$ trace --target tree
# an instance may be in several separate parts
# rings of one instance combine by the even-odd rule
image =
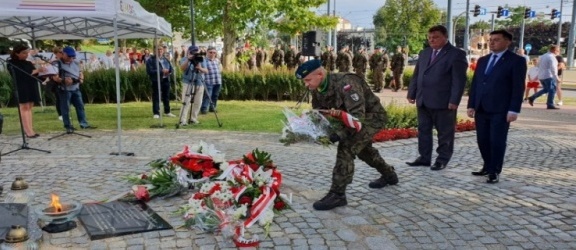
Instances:
[[[223,66],[231,70],[234,59],[234,48],[238,39],[246,38],[246,31],[256,29],[270,29],[293,35],[297,35],[311,29],[327,29],[333,27],[337,24],[337,19],[333,17],[316,15],[311,9],[317,7],[326,2],[326,0],[195,0],[195,14],[194,18],[196,29],[197,40],[204,40],[222,37],[224,45],[223,52]],[[154,11],[159,15],[165,17],[173,26],[173,30],[189,30],[190,22],[189,18],[182,18],[189,14],[189,1],[183,0],[164,1],[148,0],[141,0],[142,6],[148,10]]]
[[[377,12],[373,19],[374,26],[375,25],[377,44],[384,44],[389,48],[395,48],[396,46],[403,45],[405,38],[411,51],[416,53],[422,49],[427,36],[427,31],[431,26],[436,25],[443,21],[441,19],[441,12],[432,0],[387,0],[385,4]]]

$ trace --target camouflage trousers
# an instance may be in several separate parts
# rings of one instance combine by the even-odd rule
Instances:
[[[375,90],[381,90],[384,86],[384,72],[383,72],[379,70],[374,70],[372,75],[373,77],[373,82]]]
[[[393,167],[387,164],[380,154],[378,150],[373,147],[372,142],[373,136],[381,129],[371,128],[373,127],[363,126],[362,130],[350,137],[344,139],[339,142],[337,150],[336,162],[333,171],[332,184],[330,190],[332,192],[341,194],[345,193],[347,185],[352,182],[355,168],[354,165],[354,159],[357,157],[366,163],[371,167],[376,169],[383,177],[393,173],[394,171]]]
[[[366,70],[358,69],[356,69],[354,70],[357,75],[362,79],[365,81],[366,81]]]
[[[393,79],[395,83],[395,88],[397,89],[401,89],[403,86],[403,72],[401,71],[394,71],[393,74]]]

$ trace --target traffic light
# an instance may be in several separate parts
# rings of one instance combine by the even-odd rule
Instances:
[[[481,6],[479,5],[475,5],[473,12],[473,16],[475,17],[479,15],[480,15],[481,11],[480,10]]]
[[[524,14],[524,18],[527,19],[531,17],[531,8],[526,8]]]
[[[558,18],[558,14],[559,14],[557,9],[552,9],[551,14],[551,19],[554,20],[557,16]]]
[[[498,6],[497,13],[496,12],[496,17],[499,18],[503,15],[503,10],[504,10],[502,6]]]

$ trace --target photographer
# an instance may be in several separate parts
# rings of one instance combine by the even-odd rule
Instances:
[[[183,57],[180,62],[181,63],[180,67],[183,72],[182,81],[186,84],[183,89],[182,98],[184,102],[182,109],[180,120],[180,125],[186,125],[190,108],[190,98],[192,98],[192,111],[190,121],[194,124],[199,124],[198,118],[204,94],[204,74],[208,72],[205,60],[198,47],[193,45],[188,48],[187,57]],[[186,98],[187,94],[191,97]]]
[[[86,119],[83,100],[82,99],[82,95],[80,91],[80,84],[83,83],[83,75],[80,69],[80,64],[74,60],[76,56],[76,52],[72,47],[68,46],[62,49],[61,59],[58,62],[59,70],[59,74],[52,77],[52,80],[58,84],[58,93],[60,101],[60,107],[64,126],[68,133],[74,132],[74,128],[70,121],[69,107],[70,103],[75,107],[78,121],[82,129],[94,129],[95,127],[89,125]]]

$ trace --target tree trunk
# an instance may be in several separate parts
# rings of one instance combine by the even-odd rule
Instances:
[[[223,52],[223,59],[222,63],[225,70],[233,70],[235,53],[234,46],[236,42],[236,31],[233,22],[229,16],[229,12],[232,7],[232,1],[228,1],[224,10],[223,15],[223,45],[224,43]]]

